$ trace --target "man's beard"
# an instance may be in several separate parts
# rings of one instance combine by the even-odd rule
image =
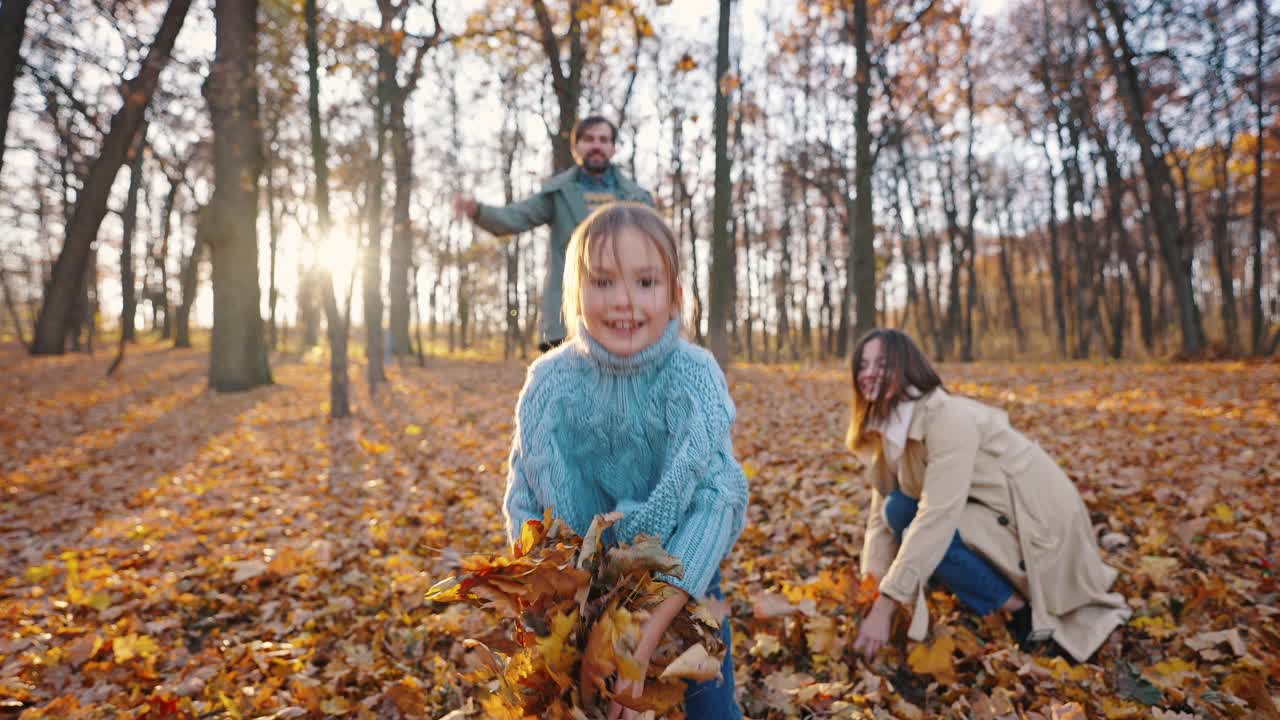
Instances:
[[[592,153],[583,158],[582,163],[583,168],[596,175],[602,174],[610,167],[610,160],[601,154]]]

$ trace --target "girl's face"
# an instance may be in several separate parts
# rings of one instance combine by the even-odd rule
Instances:
[[[589,261],[587,278],[582,287],[583,320],[589,334],[609,352],[624,357],[633,355],[652,345],[660,339],[668,323],[678,314],[678,303],[672,303],[672,279],[668,276],[661,256],[652,239],[636,229],[624,228],[611,244],[604,243]]]
[[[856,372],[856,381],[860,392],[864,400],[873,401],[878,398],[882,385],[886,380],[888,376],[885,365],[884,345],[881,339],[877,337],[870,340],[864,345]]]

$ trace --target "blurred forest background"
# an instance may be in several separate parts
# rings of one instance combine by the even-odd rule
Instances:
[[[788,361],[841,357],[859,331],[879,323],[908,328],[937,359],[1236,357],[1274,353],[1280,337],[1280,112],[1280,21],[1268,0],[942,0],[821,2],[698,0],[378,0],[374,2],[3,0],[0,12],[0,267],[4,306],[0,328],[39,355],[120,347],[147,332],[184,347],[211,326],[211,384],[218,389],[244,389],[270,380],[269,350],[331,345],[335,370],[345,368],[349,334],[378,383],[385,359],[473,349],[529,358],[547,247],[540,231],[501,241],[452,218],[447,198],[459,190],[496,204],[530,195],[552,171],[570,165],[568,131],[579,117],[600,112],[620,126],[617,164],[652,190],[683,244],[687,325],[723,360]]]

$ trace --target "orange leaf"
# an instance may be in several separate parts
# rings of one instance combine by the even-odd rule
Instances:
[[[918,674],[928,674],[933,676],[939,683],[950,684],[957,682],[953,656],[955,649],[955,642],[948,634],[937,638],[932,644],[920,644],[913,648],[908,657],[908,662],[912,670]]]

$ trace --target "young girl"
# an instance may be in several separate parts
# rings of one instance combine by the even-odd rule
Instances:
[[[861,560],[863,574],[880,578],[880,594],[861,626],[854,648],[870,658],[887,642],[893,613],[900,604],[914,605],[908,637],[922,641],[928,628],[925,584],[934,577],[972,611],[982,615],[1001,609],[1013,612],[1012,629],[1021,644],[1051,639],[1080,663],[1085,661],[1131,613],[1122,596],[1108,591],[1118,573],[1102,562],[1087,510],[1070,479],[1038,445],[1010,427],[1006,413],[967,398],[951,395],[916,344],[905,333],[877,328],[858,341],[853,357],[853,417],[846,442],[853,450],[875,452],[870,471],[871,499]]]
[[[632,202],[604,205],[584,220],[571,238],[565,267],[563,312],[570,335],[566,343],[532,363],[516,407],[516,425],[504,506],[508,535],[514,543],[525,520],[542,518],[546,507],[583,536],[595,515],[617,510],[625,515],[611,530],[615,541],[628,542],[640,533],[655,536],[683,565],[683,578],[658,577],[682,591],[660,605],[644,625],[635,656],[645,665],[674,617],[689,598],[720,597],[719,566],[743,528],[748,493],[745,475],[734,457],[729,430],[736,414],[724,376],[711,355],[680,337],[679,310],[682,298],[676,241],[670,230],[653,209]],[[686,712],[690,718],[740,718],[734,694],[732,654],[725,653],[721,680],[692,684],[686,696]],[[614,690],[639,696],[642,689],[619,678]],[[635,717],[615,702],[608,717]],[[727,618],[720,630],[727,646],[731,646]]]

